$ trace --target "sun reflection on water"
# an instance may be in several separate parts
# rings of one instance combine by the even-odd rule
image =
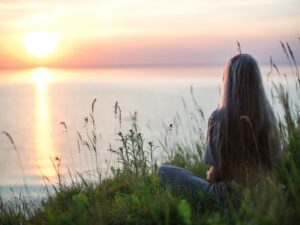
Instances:
[[[53,78],[53,74],[48,69],[43,67],[38,67],[40,68],[36,68],[32,73],[31,77],[32,81],[36,84],[37,88],[38,94],[42,94],[46,92],[46,89],[48,84]]]
[[[35,116],[36,120],[35,125],[35,157],[40,168],[42,175],[46,176],[50,179],[55,176],[55,170],[49,157],[54,158],[56,154],[52,137],[51,116],[51,109],[49,105],[48,89],[49,83],[53,78],[53,74],[46,68],[39,67],[35,69],[32,73],[32,81],[35,85],[36,89],[35,98]]]

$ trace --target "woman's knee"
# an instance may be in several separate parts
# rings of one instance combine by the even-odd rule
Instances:
[[[170,166],[165,165],[163,165],[159,167],[156,173],[159,178],[161,183],[164,183],[165,180],[169,170],[168,166],[169,167]]]
[[[157,175],[160,176],[169,174],[173,174],[180,169],[179,167],[168,165],[162,165],[158,168],[157,173]]]
[[[157,175],[159,178],[161,183],[172,183],[174,182],[182,179],[182,176],[184,176],[183,169],[179,167],[175,166],[167,165],[163,165],[159,167],[157,171]]]
[[[163,185],[169,185],[171,184],[173,179],[174,179],[174,167],[169,165],[163,165],[159,167],[157,171],[157,175],[159,178],[160,184]]]
[[[166,172],[167,171],[169,166],[165,165],[161,165],[161,167],[160,165],[157,171],[157,175],[159,175]]]

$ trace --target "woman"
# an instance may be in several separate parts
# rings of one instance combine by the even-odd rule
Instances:
[[[173,166],[161,166],[158,170],[158,175],[162,184],[170,186],[174,190],[180,191],[184,189],[196,197],[198,190],[205,189],[213,192],[223,187],[226,182],[231,181],[236,181],[243,185],[249,185],[254,181],[258,174],[271,171],[278,160],[280,156],[280,144],[274,114],[265,94],[261,74],[258,65],[254,58],[247,54],[239,54],[230,59],[224,70],[222,93],[219,108],[214,111],[210,117],[208,125],[207,140],[204,159],[204,163],[210,165],[210,169],[207,172],[207,180],[181,168]]]

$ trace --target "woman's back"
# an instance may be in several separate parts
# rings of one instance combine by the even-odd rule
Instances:
[[[250,55],[245,54],[241,54],[232,58],[228,63],[224,71],[222,95],[219,108],[213,112],[209,120],[206,149],[203,162],[211,166],[207,174],[207,180],[182,168],[168,165],[160,166],[157,173],[160,179],[161,184],[170,187],[175,191],[181,193],[185,190],[190,193],[193,198],[197,198],[197,193],[202,189],[217,193],[220,197],[224,196],[227,188],[226,182],[233,180],[237,181],[242,184],[248,185],[254,181],[258,173],[269,172],[279,158],[280,152],[280,144],[274,116],[272,109],[266,97],[264,90],[261,75],[257,63]]]
[[[242,54],[232,58],[227,65],[224,72],[222,96],[219,109],[214,112],[211,117],[209,123],[208,140],[206,149],[205,162],[215,167],[219,170],[219,180],[237,180],[243,183],[248,183],[252,178],[260,169],[267,170],[271,169],[279,156],[280,152],[280,147],[274,114],[265,94],[261,76],[257,63],[250,55]],[[211,161],[219,161],[215,163]]]

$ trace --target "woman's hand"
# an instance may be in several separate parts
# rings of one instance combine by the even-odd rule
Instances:
[[[207,173],[207,180],[210,182],[218,182],[220,179],[220,170],[214,167],[209,167],[211,168],[207,171],[206,175]]]

